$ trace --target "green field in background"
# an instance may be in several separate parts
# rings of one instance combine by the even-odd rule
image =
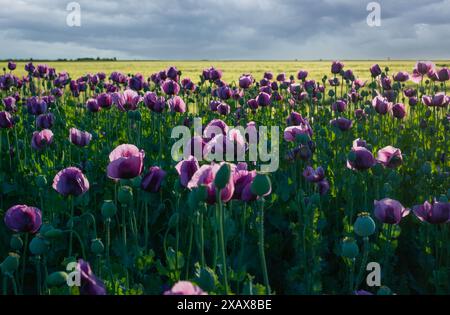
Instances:
[[[189,77],[195,81],[197,81],[203,69],[213,66],[223,70],[224,74],[223,79],[228,82],[238,79],[241,74],[246,73],[251,73],[256,79],[260,79],[265,71],[271,71],[275,74],[284,72],[288,75],[296,75],[299,70],[302,69],[309,71],[309,77],[317,80],[322,78],[324,74],[330,75],[330,69],[331,61],[85,61],[56,61],[52,62],[44,62],[49,65],[56,68],[57,72],[66,71],[70,74],[73,79],[88,73],[94,73],[102,71],[108,74],[114,71],[119,71],[128,74],[142,73],[146,77],[153,73],[169,67],[173,65],[182,71],[182,77]],[[368,79],[370,76],[369,69],[372,64],[377,63],[383,68],[389,66],[391,73],[396,72],[401,70],[411,72],[417,62],[413,61],[381,61],[343,61],[345,65],[345,69],[352,69],[357,77],[363,79]],[[15,73],[21,75],[25,75],[24,66],[25,62],[19,62]],[[450,66],[450,61],[435,61],[437,67]],[[35,64],[44,63],[36,61]]]

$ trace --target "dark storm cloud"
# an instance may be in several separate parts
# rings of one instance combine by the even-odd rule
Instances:
[[[414,0],[378,1],[381,5],[381,26],[372,28],[366,24],[367,13],[366,6],[371,1],[351,0],[200,0],[96,1],[78,0],[81,7],[81,27],[67,27],[66,22],[66,5],[71,1],[51,0],[0,0],[0,58],[21,57],[46,58],[96,56],[105,57],[159,59],[323,59],[340,58],[344,59],[405,58],[449,58],[450,44],[448,32],[450,24],[450,0]]]

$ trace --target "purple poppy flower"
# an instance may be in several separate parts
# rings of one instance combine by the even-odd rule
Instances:
[[[199,295],[208,295],[197,286],[188,281],[179,281],[169,290],[165,292],[164,291],[164,295],[186,295],[190,296]]]
[[[110,163],[107,168],[107,174],[109,178],[118,180],[119,179],[129,179],[134,178],[140,175],[142,171],[143,167],[143,160],[145,155],[143,150],[139,150],[136,146],[129,144],[122,144],[115,148],[109,155]]]
[[[353,81],[355,80],[355,76],[352,70],[348,69],[350,70],[346,70],[343,74],[343,78],[349,81]]]
[[[319,194],[322,195],[322,196],[327,194],[330,188],[330,185],[327,179],[323,179],[323,180],[317,183],[318,191],[319,189]]]
[[[60,98],[63,94],[63,92],[61,88],[54,88],[51,90],[51,94],[57,98]]]
[[[112,98],[110,94],[108,93],[102,93],[97,96],[97,102],[100,107],[104,109],[109,109],[112,105]]]
[[[303,175],[307,181],[313,183],[317,183],[321,181],[325,178],[325,173],[323,168],[322,167],[318,167],[315,171],[311,166],[307,166],[303,173]]]
[[[402,164],[403,160],[402,154],[400,150],[391,146],[388,146],[378,151],[378,154],[377,161],[387,168],[396,168],[400,166]]]
[[[290,142],[291,142],[295,141],[297,136],[300,135],[306,135],[311,138],[312,131],[309,125],[310,124],[302,124],[300,125],[287,127],[284,131],[284,137],[285,141]]]
[[[354,170],[361,171],[369,169],[375,165],[376,161],[374,157],[370,151],[359,143],[354,143],[352,150],[347,161],[347,168]]]
[[[352,120],[347,119],[343,117],[338,117],[340,118],[333,119],[330,123],[332,126],[337,128],[341,130],[342,131],[348,131],[351,127],[352,129],[353,124]]]
[[[233,89],[232,92],[232,99],[236,100],[236,101],[241,99],[244,95],[244,91],[239,89]]]
[[[281,73],[277,75],[276,79],[278,82],[282,82],[286,81],[286,75],[285,73]]]
[[[229,129],[228,125],[223,121],[219,119],[214,119],[209,122],[205,128],[203,134],[204,136],[208,141],[215,137],[216,135],[220,134],[225,135],[228,133]]]
[[[390,78],[386,76],[387,77],[382,77],[381,80],[381,85],[384,90],[391,90],[392,88],[392,82]]]
[[[344,66],[345,65],[341,62],[339,61],[333,61],[332,64],[331,68],[331,72],[334,74],[338,74],[343,70]]]
[[[393,117],[398,118],[396,119],[401,119],[405,118],[406,114],[406,110],[405,105],[401,103],[396,103],[398,104],[394,104],[390,109],[392,113]]]
[[[141,100],[141,98],[138,93],[132,90],[126,90],[122,93],[118,92],[112,93],[111,97],[113,102],[117,107],[120,111],[136,110],[138,107],[138,105]]]
[[[252,85],[253,81],[253,77],[249,74],[245,74],[241,76],[239,80],[239,87],[243,89],[247,89]]]
[[[96,277],[91,268],[88,262],[81,259],[78,262],[76,269],[79,272],[81,285],[79,289],[81,295],[106,295],[106,289],[104,283],[100,279]]]
[[[247,101],[247,105],[253,110],[259,109],[258,108],[259,106],[257,101],[255,100],[257,99],[251,99]]]
[[[181,84],[184,90],[187,91],[194,91],[196,90],[196,86],[193,81],[189,78],[184,78],[181,82]]]
[[[88,180],[81,170],[75,167],[68,167],[68,168],[61,170],[54,178],[52,187],[60,194],[64,196],[78,196],[82,195],[88,191],[90,186]]]
[[[89,98],[86,103],[86,107],[88,111],[94,113],[99,111],[101,107],[99,105],[96,99],[92,98]]]
[[[53,133],[50,129],[45,129],[39,132],[37,131],[33,132],[31,144],[32,148],[39,151],[45,148],[53,142]]]
[[[39,74],[39,77],[42,78],[46,77],[49,71],[49,66],[45,64],[40,64],[37,66],[37,70]]]
[[[289,126],[297,126],[303,124],[307,123],[300,113],[293,111],[292,111],[286,121]]]
[[[387,99],[379,95],[372,100],[372,106],[375,108],[376,112],[382,115],[384,115],[388,112],[389,108],[389,103]]]
[[[338,100],[332,104],[332,110],[340,113],[345,111],[347,107],[347,102],[344,100]]]
[[[415,69],[417,69],[417,72],[423,76],[429,73],[429,71],[433,69],[435,67],[433,63],[429,61],[423,62],[425,61],[420,61],[416,63]]]
[[[172,112],[183,113],[185,113],[187,109],[186,106],[186,105],[182,98],[178,96],[175,96],[168,101],[168,104]]]
[[[151,167],[150,166],[148,173],[145,174],[142,179],[141,184],[141,189],[147,192],[154,193],[156,193],[160,191],[162,181],[163,181],[166,176],[166,172],[159,167],[155,166]]]
[[[257,174],[256,171],[248,171],[245,163],[241,163],[239,167],[236,168],[232,175],[235,188],[233,196],[233,199],[237,200],[241,200],[247,202],[253,201],[257,199],[256,195],[252,193],[251,188],[252,183]]]
[[[51,113],[47,113],[49,114],[43,114],[39,115],[36,119],[36,124],[37,128],[42,129],[50,129],[53,125],[55,120],[55,116]]]
[[[426,222],[432,224],[441,224],[450,222],[450,202],[440,202],[434,201],[432,204],[427,201],[421,205],[417,205],[413,207],[413,211],[417,218],[423,222]]]
[[[404,90],[404,95],[409,98],[414,97],[417,95],[417,90],[410,88]]]
[[[222,115],[226,116],[226,115],[230,114],[231,109],[229,105],[225,103],[220,103],[217,108],[217,112]]]
[[[3,111],[1,112],[0,113],[0,128],[5,129],[9,129],[13,127],[14,125],[14,120],[12,116],[9,112]]]
[[[223,87],[219,87],[217,91],[217,95],[220,99],[225,100],[226,100],[230,99],[232,94],[232,90],[227,86],[221,86]]]
[[[75,145],[81,147],[83,147],[88,146],[92,138],[92,136],[89,132],[85,131],[81,131],[75,128],[71,128],[69,134],[70,132],[69,138],[70,142]]]
[[[271,98],[269,94],[264,92],[262,92],[257,96],[256,101],[258,105],[259,106],[264,107],[270,105],[271,101]]]
[[[32,207],[25,205],[16,205],[8,209],[4,217],[4,221],[6,226],[11,230],[15,232],[22,233],[36,233],[40,228],[42,224],[42,216],[41,212],[38,208]]]
[[[265,78],[263,79],[266,79],[270,81],[271,80],[275,77],[274,76],[272,72],[265,72],[263,77]]]
[[[29,73],[33,73],[35,71],[35,67],[32,62],[29,62],[29,63],[25,65],[25,71],[27,71]]]
[[[6,111],[11,112],[16,111],[16,99],[13,97],[9,96],[7,97],[6,97],[2,100],[5,107]]]
[[[115,72],[117,71],[111,73],[110,78],[114,83],[119,84],[124,84],[126,82],[127,76],[119,72]]]
[[[412,106],[416,106],[418,103],[418,98],[416,97],[410,97],[408,101],[409,105]]]
[[[173,66],[170,66],[166,71],[167,77],[174,81],[177,81],[178,83],[179,72],[177,68]]]
[[[409,76],[408,72],[402,71],[401,71],[397,73],[393,76],[394,81],[399,82],[405,82],[409,80]]]
[[[364,110],[359,108],[357,109],[355,109],[354,115],[355,113],[355,118],[358,120],[360,120],[366,117],[367,116]]]
[[[394,224],[396,225],[400,223],[401,219],[409,214],[410,210],[404,207],[399,201],[388,198],[386,198],[379,201],[375,200],[374,203],[374,215],[377,219],[383,223],[390,224]]]
[[[161,87],[164,93],[168,95],[178,95],[178,94],[180,91],[180,87],[178,83],[172,80],[168,79],[162,83]]]
[[[370,67],[370,70],[372,77],[376,78],[377,77],[380,75],[381,75],[382,71],[379,65],[377,64],[375,64]]]
[[[12,71],[16,69],[16,63],[11,60],[8,62],[8,68],[11,72]]]
[[[145,81],[143,75],[139,73],[136,74],[129,79],[129,83],[128,85],[131,89],[135,91],[139,91],[143,89],[144,87]]]
[[[308,71],[302,70],[300,70],[297,75],[297,79],[299,80],[303,80],[302,81],[306,79],[308,75]]]
[[[432,107],[444,107],[448,104],[448,100],[445,94],[446,93],[437,93],[436,95],[432,96],[430,96],[424,95],[422,98],[423,103],[427,106]]]
[[[437,72],[438,80],[438,81],[443,82],[445,82],[449,80],[450,78],[450,69],[446,68],[442,68]]]
[[[176,170],[180,177],[180,182],[183,187],[187,187],[188,184],[192,177],[199,168],[199,164],[197,159],[193,156],[188,156],[190,157],[186,159],[179,162],[175,167]]]
[[[42,99],[37,98],[39,97],[32,97],[27,99],[26,104],[27,108],[29,113],[36,116],[45,113],[47,110],[47,103]]]
[[[216,189],[214,183],[215,177],[218,171],[223,163],[217,164],[213,163],[210,165],[204,165],[197,170],[192,177],[187,186],[187,188],[192,189],[196,188],[200,186],[206,186],[207,190],[207,200],[206,200],[208,204],[214,204],[216,201]],[[221,194],[220,197],[223,202],[228,202],[232,197],[234,193],[234,184],[232,176],[230,176],[230,179],[225,188],[221,190]],[[233,172],[235,166],[231,165],[231,171]]]

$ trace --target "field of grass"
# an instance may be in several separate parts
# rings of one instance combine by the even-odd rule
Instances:
[[[213,66],[218,68],[224,71],[224,80],[228,82],[238,79],[241,74],[246,73],[251,73],[254,77],[258,79],[262,78],[264,72],[271,71],[276,74],[283,72],[289,75],[296,75],[299,70],[302,69],[309,71],[309,76],[317,80],[323,77],[324,73],[330,73],[330,61],[103,61],[89,61],[83,62],[61,61],[54,62],[45,62],[50,66],[55,68],[59,71],[66,71],[74,78],[89,73],[95,73],[101,71],[109,74],[113,71],[134,74],[139,72],[146,76],[159,71],[173,65],[182,71],[182,77],[189,77],[195,81],[197,80],[203,69]],[[370,74],[368,70],[372,64],[377,63],[383,68],[389,66],[391,73],[402,70],[412,71],[416,61],[389,61],[384,60],[374,61],[344,61],[346,69],[352,69],[357,77],[363,79],[367,79]],[[17,74],[26,75],[24,68],[25,63],[18,63],[18,69]],[[434,61],[438,67],[442,67],[450,65],[450,61]],[[34,62],[37,64],[42,62]]]

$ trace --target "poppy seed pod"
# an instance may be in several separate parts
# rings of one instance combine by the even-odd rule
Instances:
[[[230,179],[231,169],[229,164],[228,163],[224,163],[220,168],[217,173],[214,182],[215,186],[220,190],[225,188]]]
[[[91,248],[92,253],[99,255],[103,253],[105,248],[101,240],[99,239],[94,239],[93,241],[92,239],[90,250]]]
[[[63,285],[67,283],[67,280],[68,276],[66,272],[58,271],[60,272],[54,272],[51,274],[47,276],[46,282],[49,287],[58,287]]]
[[[21,235],[16,234],[14,235],[12,235],[10,241],[10,247],[14,250],[21,250],[23,246],[23,242],[20,236]]]
[[[34,255],[39,256],[48,252],[49,248],[49,246],[48,241],[39,236],[35,236],[31,241],[29,246],[30,252]]]
[[[375,233],[376,226],[374,221],[370,216],[368,213],[360,213],[354,224],[354,232],[358,235],[362,237],[366,237],[370,236]]]
[[[122,204],[124,205],[129,204],[133,201],[133,192],[131,187],[127,186],[123,186],[119,188],[118,197],[118,201]]]
[[[9,254],[0,265],[0,270],[1,270],[3,274],[11,274],[18,269],[19,265],[19,260],[20,256],[18,254],[14,253],[9,253]]]
[[[271,193],[271,183],[270,179],[267,175],[261,174],[257,174],[252,183],[251,188],[251,192],[258,196],[266,196]]]
[[[102,216],[107,219],[110,218],[112,218],[117,212],[117,208],[113,201],[111,200],[105,200],[102,205],[101,210]]]
[[[351,259],[353,259],[357,257],[359,253],[359,248],[355,240],[350,238],[344,238],[341,245],[341,255],[344,257]]]

